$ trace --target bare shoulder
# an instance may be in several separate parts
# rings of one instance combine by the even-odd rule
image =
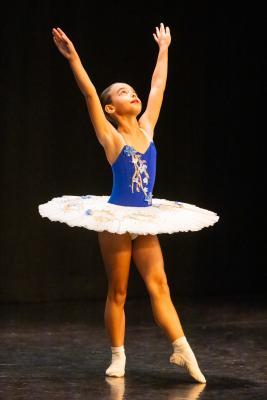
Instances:
[[[121,135],[112,124],[110,124],[111,126],[109,130],[107,132],[102,139],[101,144],[104,149],[106,157],[111,166],[124,145],[124,143],[123,139]]]
[[[146,117],[145,112],[140,118],[138,121],[139,126],[144,130],[145,130],[151,139],[152,140],[153,140],[154,134],[154,129],[153,127],[149,121]]]
[[[105,134],[102,135],[100,143],[105,149],[110,146],[115,145],[120,145],[122,139],[120,134],[114,126],[108,121],[108,124],[109,126],[105,133]]]

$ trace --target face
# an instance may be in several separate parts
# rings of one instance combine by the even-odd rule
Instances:
[[[116,83],[113,84],[110,92],[112,101],[112,104],[106,106],[108,112],[114,113],[113,116],[120,115],[124,115],[128,114],[137,116],[141,112],[142,106],[141,100],[139,98],[135,90],[129,85],[125,83]]]

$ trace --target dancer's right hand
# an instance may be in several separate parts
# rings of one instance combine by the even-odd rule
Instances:
[[[58,27],[52,29],[53,38],[54,42],[58,49],[64,57],[66,57],[69,61],[73,59],[78,55],[76,51],[72,42],[71,41],[63,31]]]

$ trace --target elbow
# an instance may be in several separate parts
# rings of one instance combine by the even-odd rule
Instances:
[[[166,83],[163,81],[156,81],[158,82],[153,82],[151,86],[151,90],[155,91],[156,92],[160,92],[164,93],[166,87]]]

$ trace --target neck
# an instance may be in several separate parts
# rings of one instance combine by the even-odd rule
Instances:
[[[133,116],[121,117],[121,116],[117,118],[118,122],[118,125],[117,130],[120,132],[131,135],[135,134],[135,133],[140,131],[139,125],[137,120],[136,117],[137,116]]]

